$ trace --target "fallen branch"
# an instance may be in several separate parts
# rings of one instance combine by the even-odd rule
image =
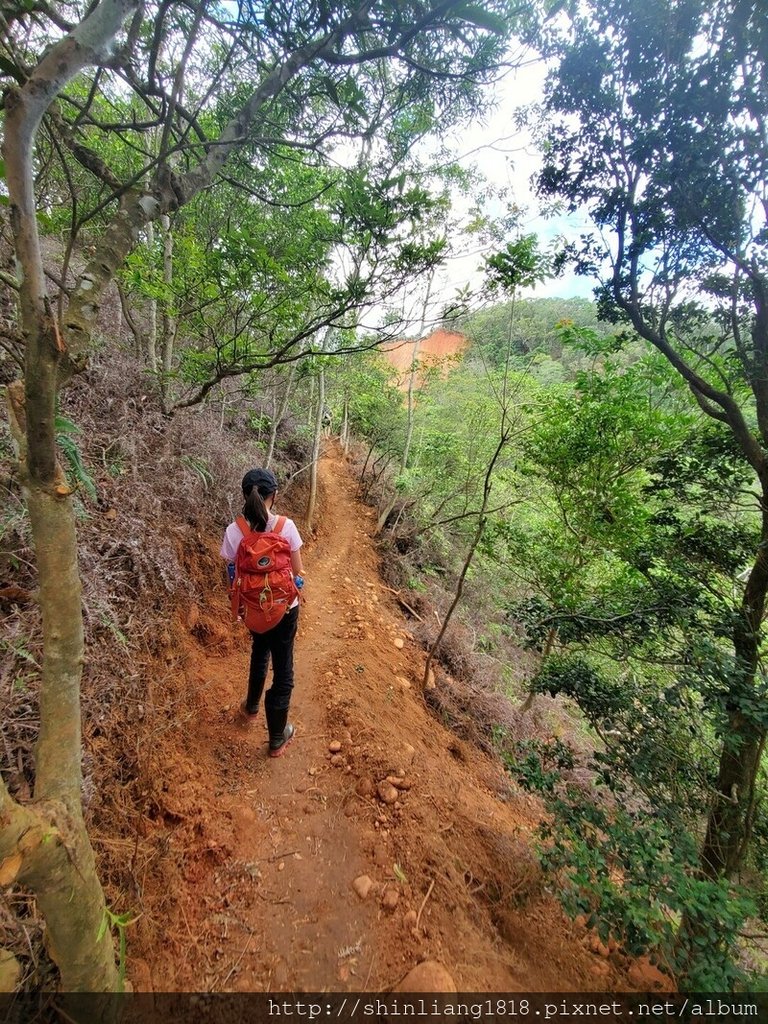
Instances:
[[[418,931],[420,919],[425,906],[431,894],[434,887],[435,882],[434,878],[430,883],[429,887],[425,896],[418,911],[415,925],[415,929]]]
[[[400,592],[387,586],[381,585],[383,590],[387,591],[395,595],[402,606],[414,617],[420,622],[424,623],[424,619],[400,596]]]

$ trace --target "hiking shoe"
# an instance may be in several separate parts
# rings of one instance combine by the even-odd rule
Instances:
[[[281,735],[277,737],[270,737],[269,742],[269,757],[281,757],[294,737],[295,730],[293,725],[289,723],[285,727]]]
[[[240,715],[246,722],[250,722],[254,720],[258,717],[258,709],[253,712],[248,711],[246,700],[240,704],[239,711]]]

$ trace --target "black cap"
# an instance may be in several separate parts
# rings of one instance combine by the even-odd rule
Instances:
[[[245,475],[242,481],[242,489],[244,496],[248,496],[255,485],[262,498],[274,493],[278,490],[278,484],[275,476],[269,469],[256,468],[248,471]]]

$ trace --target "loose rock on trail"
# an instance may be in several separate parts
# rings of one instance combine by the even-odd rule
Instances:
[[[571,924],[544,889],[530,839],[539,813],[533,801],[516,790],[497,763],[450,732],[428,710],[420,690],[425,660],[391,591],[380,582],[373,539],[375,514],[355,499],[356,482],[338,448],[330,444],[320,467],[322,498],[320,527],[304,548],[307,581],[296,649],[296,682],[291,710],[297,737],[282,759],[268,759],[263,712],[249,723],[237,715],[247,676],[249,645],[244,631],[229,639],[223,584],[212,579],[207,614],[217,620],[202,632],[196,615],[185,650],[186,688],[179,696],[178,740],[158,747],[156,770],[162,778],[164,813],[156,824],[180,868],[173,883],[147,866],[142,882],[142,915],[131,938],[128,972],[137,991],[381,991],[393,989],[420,963],[421,973],[464,991],[628,990],[624,963],[590,951],[584,931]]]

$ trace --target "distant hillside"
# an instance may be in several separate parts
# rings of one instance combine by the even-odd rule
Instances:
[[[463,354],[469,346],[468,338],[460,333],[440,328],[421,340],[413,339],[395,341],[382,346],[380,350],[384,357],[401,374],[398,386],[403,389],[407,388],[407,377],[413,362],[418,345],[418,359],[424,367],[434,366],[450,358]]]

